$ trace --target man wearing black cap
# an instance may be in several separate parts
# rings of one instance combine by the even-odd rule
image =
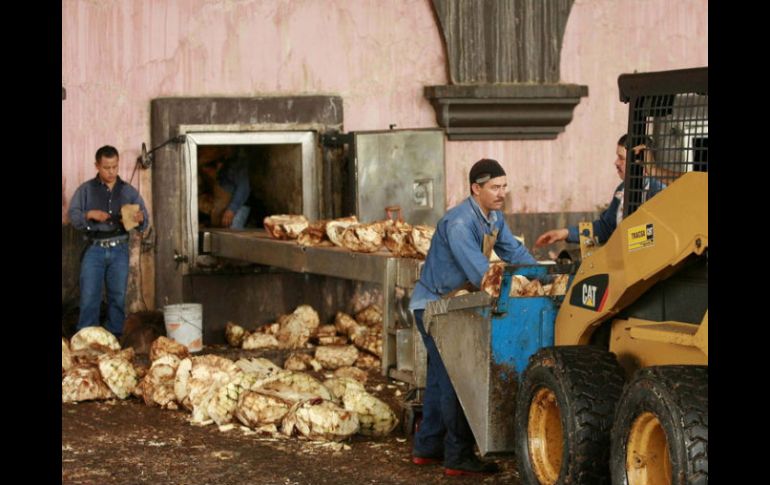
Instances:
[[[427,379],[423,402],[423,417],[414,440],[412,462],[419,465],[443,463],[446,474],[450,476],[493,473],[500,471],[496,463],[482,461],[475,455],[473,435],[432,337],[426,333],[423,323],[423,313],[428,302],[437,300],[469,285],[478,288],[489,265],[489,257],[493,249],[503,261],[513,264],[538,264],[526,248],[514,238],[501,212],[507,187],[506,173],[498,162],[491,159],[482,159],[474,164],[469,173],[471,196],[447,212],[438,223],[420,278],[414,290],[409,307],[413,311],[416,323],[428,353]]]

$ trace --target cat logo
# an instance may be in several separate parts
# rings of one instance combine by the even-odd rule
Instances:
[[[597,287],[592,285],[583,285],[582,292],[582,302],[584,306],[589,307],[596,307],[596,295]]]
[[[570,297],[570,304],[579,307],[585,308],[589,310],[601,312],[607,301],[608,296],[609,274],[599,274],[587,278],[574,284],[573,285]]]

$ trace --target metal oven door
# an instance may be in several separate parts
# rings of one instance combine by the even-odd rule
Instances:
[[[353,132],[354,158],[354,191],[352,204],[359,219],[368,222],[386,218],[385,207],[399,206],[404,220],[412,224],[435,225],[445,211],[445,179],[444,175],[445,137],[443,130],[427,129],[362,132]]]

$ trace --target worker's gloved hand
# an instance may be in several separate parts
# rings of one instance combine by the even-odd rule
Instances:
[[[548,231],[540,235],[535,242],[535,247],[540,247],[557,242],[566,240],[569,234],[566,228],[556,229]]]

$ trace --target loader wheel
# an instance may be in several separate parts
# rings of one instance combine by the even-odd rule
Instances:
[[[701,366],[661,366],[642,369],[637,372],[625,390],[619,402],[612,431],[611,468],[613,483],[625,485],[656,485],[660,484],[691,485],[708,485],[708,368]]]
[[[615,406],[623,388],[624,374],[613,353],[591,346],[566,346],[542,349],[531,357],[516,399],[515,421],[515,452],[520,475],[526,485],[582,484],[601,485],[610,483],[609,470],[609,441]]]

